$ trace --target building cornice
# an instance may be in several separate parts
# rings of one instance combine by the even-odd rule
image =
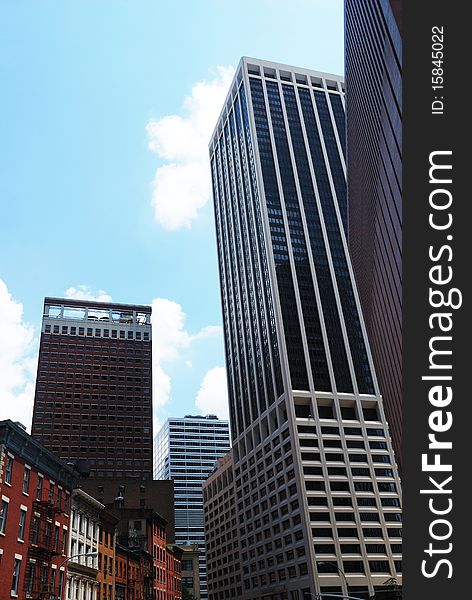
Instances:
[[[26,462],[40,472],[58,481],[70,489],[74,487],[78,479],[78,473],[28,434],[24,429],[10,420],[0,421],[0,445],[5,445],[13,453],[21,457]]]

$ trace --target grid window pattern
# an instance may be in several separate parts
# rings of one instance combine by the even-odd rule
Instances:
[[[41,336],[32,429],[32,436],[65,461],[84,459],[89,460],[92,477],[139,477],[152,480],[152,388],[150,307],[145,307],[53,299],[46,299]],[[127,327],[133,335],[129,338],[97,336],[95,323],[102,319],[107,326]],[[57,333],[47,333],[47,324],[67,322]],[[137,339],[137,328],[143,339]],[[90,338],[85,334],[89,328],[91,332]],[[78,323],[83,323],[84,327],[77,327]]]
[[[390,576],[401,577],[397,568],[401,534],[401,491],[381,399],[379,395],[347,249],[345,229],[347,221],[343,84],[341,78],[243,57],[210,143],[210,153],[226,350],[233,447],[234,496],[243,595],[250,600],[256,600],[283,586],[294,598],[308,592],[315,594],[331,584],[348,593],[340,574],[327,573],[317,567],[318,555],[347,568],[349,584],[362,586],[372,594],[379,561],[388,564]],[[208,530],[217,542],[222,531],[234,529],[209,500],[206,513]],[[210,556],[212,573],[218,578],[224,574],[216,554]],[[224,470],[223,465],[213,476],[218,481]]]
[[[218,600],[223,597],[240,598],[242,594],[242,578],[240,560],[240,547],[238,526],[236,516],[235,492],[231,453],[219,460],[220,469],[209,477],[204,485],[205,537],[207,564],[207,573],[209,592],[208,596],[209,600]]]
[[[154,479],[172,479],[174,483],[175,523],[175,540],[177,545],[198,544],[200,551],[199,562],[200,596],[203,600],[207,598],[207,578],[205,554],[205,539],[202,485],[214,469],[216,461],[229,451],[230,445],[229,423],[210,415],[206,417],[169,418],[156,436],[154,448]]]
[[[391,427],[393,443],[399,460],[401,456],[402,424],[402,268],[402,79],[402,46],[399,1],[347,0],[345,6],[346,81],[349,92],[346,108],[347,112],[349,225],[349,244],[355,276],[364,313],[380,388],[384,398],[386,414]]]

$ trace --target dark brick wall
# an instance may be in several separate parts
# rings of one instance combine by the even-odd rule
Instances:
[[[401,2],[382,0],[346,0],[345,4],[347,129],[349,237],[349,247],[371,347],[398,463],[401,468],[402,426],[402,160],[402,40],[398,25],[401,21]]]

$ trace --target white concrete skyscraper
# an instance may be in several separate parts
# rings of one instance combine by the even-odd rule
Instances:
[[[401,488],[346,245],[347,216],[345,162],[344,87],[341,77],[254,59],[242,58],[210,143],[210,152],[224,326],[234,464],[234,472],[244,599],[305,600],[315,593],[342,593],[367,598],[391,576],[401,580]]]
[[[217,460],[227,453],[230,447],[229,425],[228,421],[222,420],[213,415],[205,416],[187,416],[183,418],[168,418],[156,436],[154,446],[154,479],[171,479],[174,483],[175,519],[175,543],[181,545],[198,544],[200,549],[199,566],[200,588],[200,599],[205,600],[207,596],[207,582],[205,560],[205,546],[202,485],[214,468]]]

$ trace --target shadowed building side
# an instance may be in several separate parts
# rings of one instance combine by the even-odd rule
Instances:
[[[345,59],[347,112],[347,178],[348,184],[349,248],[377,374],[397,459],[401,467],[402,433],[402,179],[402,79],[401,2],[390,2],[386,0],[345,0]]]

